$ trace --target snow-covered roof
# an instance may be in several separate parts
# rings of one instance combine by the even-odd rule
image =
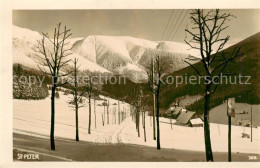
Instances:
[[[187,124],[195,113],[196,112],[189,111],[185,111],[187,112],[181,112],[181,113],[177,119],[177,122],[175,123],[180,124]]]
[[[174,110],[173,114],[176,115],[180,113],[183,108],[184,110],[184,107],[176,107]]]
[[[97,95],[95,95],[94,98],[96,100],[105,100],[101,98]]]
[[[194,118],[196,119],[192,119],[189,121],[193,124],[191,125],[198,124],[203,124],[203,121],[199,118]]]

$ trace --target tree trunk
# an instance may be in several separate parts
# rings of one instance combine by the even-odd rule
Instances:
[[[102,124],[104,127],[104,118],[102,113]]]
[[[135,117],[136,127],[136,131],[138,128],[138,113],[137,112],[138,110],[136,106],[134,110],[135,110]]]
[[[155,113],[156,99],[154,92],[153,94],[153,114],[152,112],[153,118],[153,140],[156,140],[155,125]],[[154,82],[154,60],[152,60],[152,82]],[[154,90],[154,85],[153,88]]]
[[[118,99],[118,124],[120,124],[120,103]]]
[[[138,137],[140,137],[140,118],[139,107],[137,107],[137,125]]]
[[[79,141],[79,137],[78,128],[78,109],[76,107],[76,141]]]
[[[91,134],[91,94],[89,94],[89,121],[88,134]]]
[[[104,105],[104,111],[102,117],[102,123],[104,127],[105,119],[105,103]]]
[[[96,125],[96,100],[94,98],[94,109],[95,121],[95,128],[97,128]]]
[[[143,122],[144,120],[143,124],[145,125],[143,125],[144,133],[144,140],[146,143],[146,133],[145,120],[145,111],[144,113]]]
[[[116,125],[116,108],[114,108],[114,122]]]
[[[171,128],[172,131],[172,117],[170,120]]]
[[[78,103],[76,102],[75,101],[76,105],[75,103],[76,107],[75,105],[76,119],[76,141],[79,141],[79,137],[78,128]]]
[[[144,128],[144,119],[143,112],[141,112],[142,114],[142,125]]]
[[[54,135],[54,131],[55,115],[55,93],[56,85],[55,87],[56,83],[55,85],[56,81],[56,79],[54,76],[54,85],[52,86],[51,101],[51,125],[50,136],[51,150],[55,150],[55,144]]]
[[[209,114],[210,100],[210,95],[209,93],[210,87],[208,84],[206,87],[206,93],[204,99],[205,97],[205,101],[204,118],[204,137],[205,143],[206,159],[208,161],[213,161],[213,155],[211,146],[210,131],[209,119],[209,115],[208,112]]]
[[[107,124],[109,124],[109,100],[107,100]]]
[[[157,91],[156,100],[156,106],[157,104],[156,113],[157,127],[157,149],[160,150],[160,136],[159,121],[159,90]]]
[[[156,135],[155,131],[156,133],[155,128],[155,110],[156,102],[156,98],[154,94],[153,95],[153,102],[154,100],[153,107],[153,115],[152,113],[153,117],[153,140],[156,140]]]

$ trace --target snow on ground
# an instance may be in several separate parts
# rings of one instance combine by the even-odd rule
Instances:
[[[161,148],[171,148],[187,150],[200,151],[205,151],[204,140],[204,136],[203,127],[185,127],[176,125],[172,125],[172,130],[169,120],[164,118],[162,121],[160,117],[161,144]],[[232,152],[249,153],[260,153],[260,148],[259,141],[260,143],[259,134],[259,128],[253,128],[253,142],[251,143],[249,138],[241,138],[242,133],[245,131],[245,133],[250,134],[250,128],[245,128],[237,126],[232,126]],[[227,125],[224,125],[211,123],[210,128],[211,126],[211,134],[212,150],[215,152],[227,152],[228,146],[227,141],[228,143],[228,129]],[[136,136],[135,125],[131,125],[126,129],[123,135],[123,142],[127,143],[131,143],[150,146],[156,146],[156,141],[152,141],[152,128],[150,124],[150,117],[147,117],[146,124],[147,141],[148,142],[144,143],[143,136],[143,129],[141,129],[141,138],[137,139],[134,135]],[[175,123],[174,119],[171,123]]]
[[[137,137],[137,132],[134,123],[128,112],[126,120],[119,125],[118,126],[117,109],[118,105],[111,105],[119,102],[116,100],[110,99],[110,103],[109,124],[107,124],[107,114],[105,114],[105,126],[102,126],[102,115],[105,107],[96,105],[97,123],[97,128],[95,128],[95,120],[93,110],[92,114],[91,135],[88,134],[88,106],[84,107],[79,110],[79,134],[80,140],[104,143],[123,143],[136,144],[156,147],[156,141],[152,140],[152,119],[150,116],[146,116],[146,122],[147,142],[144,142],[143,134],[142,119],[140,122],[140,133],[141,137]],[[50,127],[50,99],[49,97],[43,100],[34,101],[20,100],[14,99],[13,125],[14,132],[36,136],[47,135],[48,138]],[[195,128],[173,125],[171,130],[170,120],[165,118],[160,118],[161,144],[161,148],[171,148],[198,151],[205,151],[204,142],[203,127],[199,127]],[[75,114],[73,108],[69,107],[67,103],[70,100],[71,96],[66,96],[60,91],[60,99],[56,99],[55,130],[55,137],[61,137],[73,139],[75,138]],[[232,152],[249,153],[260,153],[259,138],[259,128],[253,128],[253,142],[250,142],[250,139],[246,138],[240,138],[243,132],[250,134],[250,128],[245,128],[238,126],[232,126]],[[227,152],[227,140],[228,130],[227,125],[217,124],[211,123],[211,138],[213,151],[223,152]],[[129,111],[129,105],[120,103],[120,109],[123,110]],[[96,101],[97,104],[101,104],[104,101]],[[94,109],[93,100],[92,102],[92,109]],[[171,123],[175,123],[174,119]],[[113,117],[115,113],[116,118]]]

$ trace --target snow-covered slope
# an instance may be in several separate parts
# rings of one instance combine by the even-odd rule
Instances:
[[[72,51],[112,72],[116,72],[129,78],[135,82],[141,82],[147,80],[146,70],[150,65],[152,57],[158,54],[162,57],[167,64],[167,72],[169,73],[178,70],[187,66],[187,64],[183,61],[187,58],[188,54],[196,56],[198,55],[198,51],[190,50],[187,45],[181,43],[166,41],[168,42],[158,42],[141,39],[125,36],[120,37],[108,36],[89,36],[85,38],[74,43],[71,49]],[[133,67],[137,67],[140,69],[137,71]],[[137,74],[139,75],[133,75],[133,73]]]
[[[38,32],[32,31],[28,29],[18,27],[13,25],[13,36],[12,41],[13,63],[19,63],[25,66],[27,66],[31,68],[38,69],[37,63],[41,61],[42,60],[35,55],[40,55],[35,52],[35,46],[37,46],[37,40],[41,40],[42,36]],[[110,72],[104,68],[77,54],[71,51],[69,51],[73,54],[71,54],[69,59],[71,59],[78,58],[80,65],[80,70],[88,70],[93,72],[95,71],[103,73],[106,72]],[[68,39],[69,45],[66,47],[69,48],[77,41],[83,39],[81,38],[74,38],[72,39]],[[47,40],[47,50],[50,49],[51,45]],[[71,61],[68,65],[73,66],[72,62]]]
[[[145,69],[143,67],[141,68],[136,65],[128,63],[124,66],[122,66],[118,68],[117,69],[116,73],[119,74],[124,74],[125,77],[132,80],[133,81],[137,83],[141,83],[146,81],[147,79],[147,75]]]
[[[76,38],[68,39],[69,45],[66,46],[72,52],[71,59],[75,57],[79,58],[81,66],[81,70],[98,71],[102,73],[106,72],[110,72],[121,75],[124,75],[135,82],[142,82],[147,79],[146,70],[150,65],[152,57],[158,54],[167,62],[167,72],[169,73],[178,70],[187,66],[187,65],[184,61],[188,54],[197,56],[197,52],[188,48],[185,44],[173,42],[164,42],[162,41],[158,42],[126,36],[100,36],[95,35],[84,38]],[[13,26],[13,59],[14,63],[20,63],[26,66],[38,69],[37,64],[39,60],[36,56],[36,52],[32,49],[42,37],[40,33],[23,28]],[[51,51],[51,44],[49,44],[50,49]]]

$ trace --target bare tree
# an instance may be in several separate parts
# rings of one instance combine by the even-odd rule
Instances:
[[[144,118],[144,124],[143,128],[144,130],[144,140],[146,143],[146,132],[145,119],[146,111],[143,111],[144,115],[143,120]]]
[[[118,124],[120,124],[120,101],[118,99]]]
[[[148,99],[149,101],[148,96],[150,95],[144,95],[143,98],[145,101],[145,103],[144,101],[142,106],[143,106],[142,110],[143,108],[143,122],[144,136],[144,140],[146,143],[146,121],[145,123],[146,117],[146,112],[149,108],[148,107]]]
[[[134,88],[133,92],[132,93],[131,99],[131,103],[133,107],[133,109],[135,116],[136,128],[138,135],[139,138],[140,136],[140,113],[141,103],[142,93],[140,89],[138,88]]]
[[[187,58],[191,61],[195,61],[199,60],[202,64],[204,68],[202,72],[199,68],[187,61],[186,62],[196,71],[198,75],[204,77],[205,85],[205,91],[204,98],[205,102],[204,111],[204,131],[206,159],[208,161],[213,161],[213,155],[211,146],[210,131],[209,121],[210,99],[211,95],[217,90],[218,85],[213,83],[213,77],[220,77],[223,75],[231,75],[224,72],[225,68],[227,67],[228,63],[232,61],[236,58],[242,55],[239,48],[235,48],[233,52],[228,54],[223,51],[221,51],[225,45],[228,41],[230,37],[229,35],[222,37],[221,35],[224,30],[228,28],[225,24],[233,16],[229,13],[221,12],[218,9],[214,10],[204,10],[196,9],[191,12],[190,15],[191,22],[193,26],[190,30],[185,28],[185,32],[191,37],[188,41],[186,36],[185,41],[191,48],[199,50],[201,58],[190,56]]]
[[[75,58],[73,62],[74,66],[73,67],[73,85],[72,83],[71,87],[73,91],[73,100],[69,102],[70,105],[74,105],[73,106],[75,109],[75,113],[76,129],[76,141],[79,141],[79,137],[78,124],[78,112],[79,108],[84,107],[83,101],[82,100],[84,93],[82,90],[80,93],[80,89],[78,83],[78,78],[79,68],[77,64],[78,63],[78,59]]]
[[[94,96],[94,110],[95,122],[95,128],[97,128],[96,123],[96,98]]]
[[[93,92],[93,78],[90,74],[90,77],[89,82],[86,84],[85,89],[86,94],[87,92],[89,107],[89,123],[88,130],[88,134],[91,134],[91,99]]]
[[[71,61],[70,59],[66,59],[66,57],[72,54],[67,51],[69,50],[64,47],[69,43],[66,43],[66,39],[72,35],[69,31],[72,31],[65,26],[63,30],[61,30],[61,24],[60,22],[54,30],[54,32],[53,39],[51,39],[47,33],[42,33],[42,39],[38,41],[38,45],[34,48],[37,53],[38,58],[42,61],[38,61],[38,68],[39,68],[41,72],[52,77],[52,82],[53,82],[52,86],[51,101],[51,127],[50,136],[51,150],[55,150],[54,132],[55,114],[55,91],[57,87],[61,86],[67,82],[62,83],[58,83],[58,79],[65,76],[69,75],[71,72],[66,73],[68,72],[62,73],[60,70],[65,66],[66,66],[69,61]],[[48,48],[46,43],[51,43],[52,48]],[[47,39],[48,41],[45,40]]]
[[[153,118],[153,140],[156,140],[156,132],[155,129],[156,131],[155,126],[155,117],[156,103],[156,98],[155,93],[151,93],[153,94],[153,108],[152,112]],[[152,77],[152,81],[154,81],[154,61],[152,58],[152,75],[151,73]]]
[[[96,121],[97,118],[96,113],[96,101],[99,100],[99,101],[102,100],[99,96],[98,94],[93,92],[92,95],[92,96],[94,100],[94,114],[95,124],[95,128],[97,128]]]
[[[104,127],[105,123],[105,113],[107,104],[106,101],[105,97],[103,97],[104,102],[102,103],[104,108],[104,110],[102,116],[102,124]]]
[[[149,70],[148,72],[147,70],[148,80],[148,86],[150,90],[154,95],[155,93],[156,101],[156,117],[157,135],[157,149],[160,150],[160,133],[159,122],[160,104],[159,98],[160,92],[163,82],[162,77],[166,74],[162,73],[164,72],[164,67],[166,63],[166,62],[162,60],[160,56],[157,53],[155,56],[154,64],[152,60],[152,64]]]
[[[107,98],[107,124],[109,124],[109,98]]]

